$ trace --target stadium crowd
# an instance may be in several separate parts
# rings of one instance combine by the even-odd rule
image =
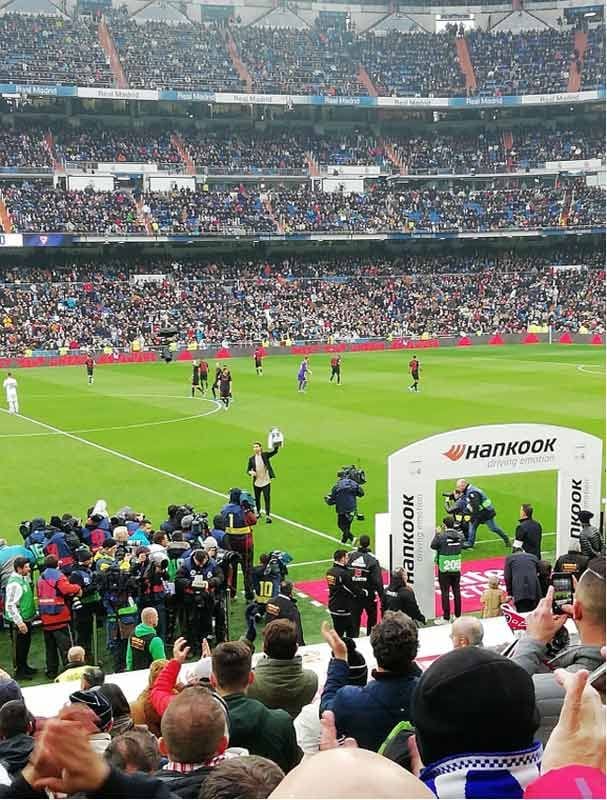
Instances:
[[[305,94],[357,96],[368,93],[357,78],[358,62],[355,35],[342,30],[323,31],[257,27],[244,27],[233,30],[234,37],[240,56],[247,67],[253,81],[253,89],[258,92],[281,94]]]
[[[511,254],[405,259],[343,259],[310,263],[293,259],[277,263],[146,263],[134,268],[119,262],[104,269],[93,264],[62,271],[20,268],[1,277],[0,304],[5,310],[0,329],[0,355],[22,355],[27,348],[45,350],[112,347],[127,350],[133,341],[142,337],[148,346],[160,346],[159,330],[174,329],[182,346],[195,341],[202,347],[227,341],[248,343],[266,340],[274,346],[289,340],[354,341],[361,338],[486,333],[521,333],[532,324],[552,324],[555,332],[604,332],[601,290],[604,271],[598,251],[591,254],[564,250],[553,258]],[[146,274],[161,273],[163,280],[141,284],[132,280],[142,269]],[[553,269],[550,265],[564,258],[566,264],[584,265],[584,269]]]
[[[361,43],[361,59],[363,64],[380,95],[440,97],[462,96],[466,94],[464,73],[458,62],[455,45],[455,36],[453,32],[434,34],[417,32],[408,34],[391,31],[382,36],[377,36],[372,33],[368,34]]]
[[[9,12],[0,16],[0,81],[4,83],[65,84],[77,84],[87,86],[110,86],[113,82],[113,77],[105,54],[98,40],[96,24],[79,17],[75,19],[14,13]]]
[[[605,191],[600,187],[587,185],[583,178],[548,186],[536,183],[529,187],[517,185],[481,189],[457,184],[452,190],[391,186],[385,182],[372,183],[364,193],[324,192],[306,185],[273,187],[263,191],[242,184],[230,190],[216,190],[205,186],[195,191],[181,188],[166,192],[145,192],[137,196],[126,190],[110,192],[64,190],[35,180],[3,188],[3,197],[16,232],[71,232],[132,233],[146,231],[145,218],[150,226],[148,233],[188,233],[193,234],[241,232],[335,232],[339,233],[408,232],[474,232],[604,225]]]
[[[229,48],[231,36],[249,73],[255,92],[288,94],[365,95],[368,91],[359,79],[359,66],[364,66],[379,94],[410,96],[461,96],[467,93],[464,73],[458,62],[454,26],[442,33],[388,31],[383,34],[369,33],[357,34],[341,26],[319,25],[303,30],[209,23],[136,21],[123,9],[108,13],[108,24],[130,88],[199,90],[204,91],[242,91],[246,88],[233,63]],[[604,87],[605,58],[603,25],[589,30],[589,45],[582,61],[575,52],[572,30],[550,29],[492,33],[478,29],[465,33],[480,95],[490,95],[566,92],[570,61],[578,61],[582,74],[582,89]],[[5,82],[64,83],[98,86],[113,86],[113,77],[98,38],[96,21],[7,13],[0,22],[0,80]]]
[[[466,37],[477,83],[477,92],[483,95],[508,95],[549,93],[566,91],[569,72],[569,63],[574,58],[572,33],[549,29],[539,31],[505,32],[492,33],[477,29],[468,33]]]
[[[227,131],[220,133],[190,129],[178,133],[185,149],[193,160],[199,173],[207,171],[229,174],[278,173],[285,170],[308,175],[307,154],[330,173],[330,166],[379,166],[382,172],[392,173],[398,170],[386,155],[386,144],[393,145],[407,172],[413,174],[488,172],[523,170],[557,160],[605,158],[604,139],[595,127],[563,128],[516,128],[505,132],[497,128],[486,128],[477,132],[445,134],[436,132],[429,135],[422,130],[406,135],[388,132],[379,137],[367,130],[359,130],[320,134],[281,129]],[[55,123],[50,125],[55,155],[62,162],[157,163],[162,170],[183,171],[185,166],[168,128],[148,126],[144,129],[112,128],[88,124],[75,129]],[[50,131],[18,121],[14,128],[5,127],[0,134],[0,167],[49,168],[52,161],[45,141]],[[504,140],[509,132],[512,136],[512,145],[509,149]]]
[[[305,635],[284,552],[264,553],[253,567],[253,540],[257,516],[251,496],[235,488],[212,522],[189,506],[171,505],[157,531],[144,513],[125,506],[111,515],[104,500],[98,500],[80,521],[70,513],[22,523],[23,546],[0,541],[0,579],[4,595],[4,621],[14,643],[14,675],[0,669],[0,798],[45,796],[44,789],[77,796],[219,798],[303,797],[496,798],[549,798],[559,793],[578,797],[581,780],[585,797],[600,798],[605,793],[605,682],[589,685],[588,676],[605,658],[605,544],[588,511],[581,510],[579,538],[572,539],[553,567],[577,576],[571,603],[553,612],[552,564],[533,555],[541,531],[528,504],[515,534],[519,540],[504,564],[505,589],[493,580],[483,595],[483,620],[456,612],[451,629],[452,648],[421,668],[417,661],[421,628],[426,624],[404,570],[393,571],[388,588],[376,580],[380,567],[364,535],[354,551],[336,550],[326,576],[333,623],[348,627],[371,596],[380,602],[382,619],[368,624],[372,657],[365,658],[356,641],[323,623],[321,633],[332,654],[325,674],[307,668],[298,649]],[[38,618],[43,628],[47,677],[72,683],[66,703],[52,719],[32,716],[21,689],[39,672],[31,657],[32,628]],[[505,600],[522,605],[521,587],[534,587],[522,636],[507,645],[484,646],[484,619],[500,615]],[[139,694],[128,699],[95,659],[96,619],[102,619],[115,672],[140,670]],[[235,593],[240,571],[244,576],[246,629],[239,639],[227,635],[225,599]],[[460,537],[447,516],[441,536]],[[262,653],[254,665],[253,652],[260,637]],[[572,619],[575,647],[564,624]],[[36,580],[38,604],[31,587]]]
[[[141,24],[122,13],[116,12],[109,17],[108,25],[115,43],[129,86],[133,88],[172,89],[210,91],[243,91],[242,83],[234,68],[227,49],[224,28],[214,24],[199,26],[187,23],[181,24],[166,24],[162,22],[146,22]]]

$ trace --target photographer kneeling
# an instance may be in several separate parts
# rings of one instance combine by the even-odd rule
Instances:
[[[324,498],[328,505],[334,505],[337,513],[337,524],[342,534],[341,543],[345,544],[349,541],[355,541],[351,531],[351,524],[356,514],[357,504],[357,497],[364,497],[364,491],[360,484],[365,482],[364,473],[353,468],[344,468],[337,473],[338,481],[332,488],[331,493]],[[360,476],[360,483],[351,476],[355,474]]]

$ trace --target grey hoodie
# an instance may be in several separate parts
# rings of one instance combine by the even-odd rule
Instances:
[[[543,671],[546,654],[546,647],[543,643],[525,636],[517,642],[510,658],[532,675],[536,694],[536,704],[540,713],[540,728],[536,735],[544,746],[558,721],[565,693],[556,681],[552,673]],[[580,644],[566,649],[549,662],[552,669],[562,668],[575,673],[581,669],[594,670],[603,662],[600,652],[600,647]]]

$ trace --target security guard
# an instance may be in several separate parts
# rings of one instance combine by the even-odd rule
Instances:
[[[353,584],[357,586],[364,594],[359,601],[353,613],[353,623],[357,636],[360,629],[362,611],[365,610],[367,615],[367,635],[370,635],[371,630],[377,622],[377,615],[376,596],[382,600],[383,594],[383,584],[380,563],[370,550],[370,537],[362,534],[359,541],[359,547],[349,554],[347,564],[351,574]]]
[[[127,671],[148,669],[153,661],[166,658],[163,640],[155,633],[158,625],[158,614],[156,608],[148,607],[142,610],[141,621],[129,638],[128,643],[126,661]]]
[[[443,624],[450,621],[450,589],[453,593],[454,605],[454,614],[456,618],[461,616],[461,593],[460,589],[461,567],[461,553],[464,543],[464,535],[454,529],[455,522],[452,516],[448,516],[443,519],[443,528],[437,531],[430,545],[432,549],[436,551],[436,562],[438,566],[438,579],[441,592],[441,597],[443,616],[435,619],[435,624]]]
[[[456,484],[455,491],[456,500],[453,510],[470,513],[471,517],[468,527],[467,540],[464,545],[465,549],[474,547],[477,529],[479,525],[484,524],[501,538],[506,547],[510,548],[511,544],[509,537],[497,524],[495,520],[496,512],[491,500],[481,489],[470,484],[464,479],[459,479]]]
[[[354,627],[354,614],[363,595],[363,591],[358,588],[352,581],[352,575],[347,565],[348,555],[345,550],[336,550],[333,557],[334,561],[333,566],[326,572],[326,578],[329,591],[329,611],[332,617],[334,627],[339,636],[349,636],[354,638],[358,633]]]

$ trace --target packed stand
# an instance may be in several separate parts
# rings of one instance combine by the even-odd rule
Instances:
[[[548,161],[600,159],[605,160],[605,139],[595,128],[572,130],[531,129],[525,128],[519,130],[513,129],[513,146],[508,155],[513,165],[520,169],[533,168]]]
[[[183,167],[179,153],[171,141],[171,132],[164,130],[156,131],[148,126],[144,130],[97,127],[89,127],[71,130],[64,125],[55,132],[54,140],[57,156],[66,162],[155,163],[165,170],[180,171]]]
[[[207,168],[217,173],[233,174],[254,173],[279,173],[283,171],[292,171],[298,173],[307,173],[307,165],[303,138],[289,132],[251,132],[216,134],[203,132],[197,133],[193,132],[182,135],[183,141],[199,172]]]
[[[256,27],[234,29],[233,34],[240,56],[252,77],[254,91],[265,93],[352,96],[363,95],[367,93],[357,78],[359,60],[357,40],[353,34],[342,31],[299,30]]]
[[[7,13],[0,16],[0,82],[9,83],[15,82],[45,84],[77,84],[83,86],[112,86],[113,78],[106,56],[98,40],[96,23],[82,18],[73,19],[57,17]]]
[[[24,168],[28,169],[37,168],[48,170],[51,166],[51,160],[45,141],[46,131],[32,127],[25,129],[18,127],[12,128],[7,126],[0,129],[0,168]]]
[[[145,232],[145,224],[139,221],[137,208],[133,196],[128,192],[118,190],[113,192],[98,192],[91,190],[77,191],[54,188],[47,183],[33,181],[3,188],[2,192],[5,203],[9,209],[15,230],[22,232],[64,232],[68,233],[89,232],[112,234],[139,233]]]
[[[148,347],[161,347],[160,330],[176,329],[180,347],[196,341],[202,348],[225,341],[246,343],[267,340],[274,346],[289,341],[355,340],[371,337],[471,334],[524,333],[530,324],[552,325],[555,332],[603,332],[603,266],[600,253],[563,249],[550,256],[525,258],[512,254],[399,259],[355,258],[309,263],[295,259],[276,263],[146,263],[137,268],[119,263],[113,268],[93,265],[61,271],[20,268],[18,272],[4,274],[0,292],[0,305],[5,309],[0,328],[0,355],[21,356],[26,349],[47,350],[114,347],[117,351],[129,348],[132,342],[143,339]],[[163,274],[163,282],[135,283],[129,279],[140,271]],[[553,270],[551,264],[583,265],[583,269]]]
[[[143,194],[144,212],[150,216],[154,230],[160,233],[187,233],[191,234],[222,233],[228,234],[235,231],[275,232],[275,225],[264,205],[263,196],[253,189],[241,187],[232,191],[191,191],[187,189],[181,189],[166,193],[152,192]]]
[[[605,26],[600,26],[591,29],[588,33],[588,41],[586,50],[584,54],[582,69],[582,79],[581,90],[588,90],[605,89],[605,71],[606,67],[605,54]]]
[[[569,64],[573,57],[573,35],[569,32],[563,32],[550,29],[541,31],[501,32],[497,33],[475,30],[465,34],[477,83],[477,92],[484,96],[554,93],[566,91],[569,73]]]
[[[400,137],[393,140],[398,154],[402,160],[407,174],[433,174],[447,173],[460,174],[472,172],[483,173],[507,171],[508,164],[500,130],[488,129],[475,135],[445,135],[435,134],[432,138],[425,136]]]
[[[145,514],[125,506],[111,515],[104,500],[98,500],[80,521],[70,513],[22,523],[23,545],[0,543],[0,577],[6,598],[5,619],[14,643],[14,676],[0,670],[0,798],[37,797],[53,791],[67,796],[157,798],[373,797],[382,798],[548,798],[560,795],[599,798],[605,795],[605,683],[594,673],[605,661],[605,541],[589,510],[581,509],[575,536],[553,564],[541,558],[542,527],[529,504],[523,504],[512,553],[503,560],[503,583],[496,574],[482,595],[483,619],[463,616],[456,605],[448,650],[421,667],[418,659],[425,623],[405,568],[395,568],[386,587],[367,535],[354,550],[336,549],[325,573],[332,626],[322,622],[320,650],[331,655],[325,671],[300,653],[305,633],[283,551],[263,554],[255,567],[238,539],[259,520],[249,493],[234,488],[210,527],[206,516],[187,506],[171,505],[157,531]],[[28,708],[21,688],[38,672],[29,655],[33,623],[39,616],[43,630],[47,672],[59,682],[73,681],[53,718],[35,717]],[[222,605],[240,571],[246,584],[245,632],[238,639],[226,637]],[[500,615],[506,603],[523,630],[492,647],[484,644],[485,620]],[[136,671],[124,685],[118,675],[111,681],[93,658],[92,639],[98,616],[102,620],[115,672]],[[467,522],[446,516],[430,545],[439,551],[443,540],[461,548]],[[369,596],[381,602],[382,618],[367,621],[368,648],[352,637]],[[572,593],[555,609],[554,573],[571,575]],[[451,496],[483,493],[463,480]],[[277,456],[277,447],[258,458]],[[72,634],[79,645],[69,648]]]
[[[379,95],[414,97],[462,96],[466,94],[464,74],[460,67],[455,46],[455,37],[451,31],[439,34],[421,33],[405,33],[390,31],[381,37],[369,32],[361,41],[361,60]]]
[[[375,136],[365,133],[354,131],[353,133],[341,136],[326,134],[318,139],[310,139],[309,149],[313,152],[315,157],[320,165],[328,167],[335,166],[378,166],[383,169],[387,169],[391,172],[393,168],[391,163],[385,153],[385,149]]]
[[[172,24],[160,22],[146,22],[141,24],[118,12],[109,17],[108,24],[130,87],[134,88],[212,91],[243,91],[242,83],[234,68],[227,49],[223,31],[218,25]]]

